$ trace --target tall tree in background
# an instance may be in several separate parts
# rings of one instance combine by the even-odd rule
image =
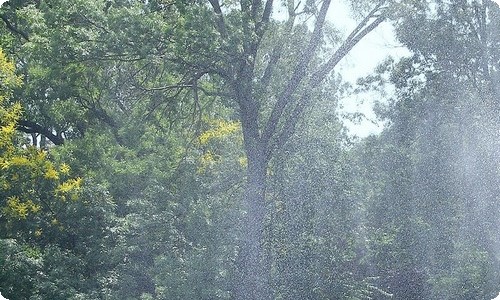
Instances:
[[[382,181],[368,175],[372,189],[366,193],[375,199],[371,204],[371,214],[368,218],[372,233],[383,232],[372,246],[376,250],[372,258],[381,278],[380,287],[394,294],[396,298],[413,299],[452,299],[491,298],[498,287],[498,255],[499,177],[498,128],[500,124],[499,98],[499,7],[490,1],[463,1],[448,3],[437,1],[433,7],[416,6],[401,18],[397,26],[398,37],[414,54],[392,65],[390,78],[397,88],[396,96],[382,115],[389,118],[390,126],[381,136],[366,142],[367,150],[364,154],[374,160],[365,164],[371,167],[373,173],[382,174]]]

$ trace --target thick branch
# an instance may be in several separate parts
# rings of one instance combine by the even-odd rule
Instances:
[[[289,116],[287,118],[277,138],[275,138],[273,144],[268,146],[267,157],[270,158],[273,151],[282,147],[289,139],[295,131],[296,126],[304,110],[310,103],[311,93],[326,77],[334,68],[360,40],[370,32],[374,30],[377,26],[385,20],[385,17],[382,15],[378,17],[370,24],[363,29],[359,26],[352,32],[346,40],[333,55],[319,70],[312,75],[308,84],[308,91],[304,93]],[[372,10],[372,11],[359,25],[365,26],[374,14],[376,10]],[[381,6],[377,6],[377,11]]]
[[[314,88],[323,81],[327,74],[329,74],[334,68],[351,50],[362,38],[372,31],[385,20],[385,16],[383,15],[378,16],[372,23],[366,26],[371,18],[380,10],[381,4],[379,4],[369,13],[351,33],[340,47],[335,52],[329,60],[329,61],[319,68],[319,70],[312,75],[310,85]]]
[[[258,21],[257,19],[257,16],[262,5],[261,0],[253,0],[252,3],[252,18],[254,21],[256,25]]]
[[[279,40],[276,45],[273,49],[270,56],[269,61],[267,65],[261,80],[260,80],[264,90],[269,86],[270,80],[278,62],[282,55],[285,43],[284,39],[292,32],[293,26],[295,22],[295,18],[294,1],[292,0],[288,0],[288,11],[289,17],[285,24],[285,32],[281,35],[282,39]]]
[[[238,54],[238,64],[235,70],[231,84],[235,98],[240,110],[245,146],[248,156],[250,151],[257,148],[260,142],[259,119],[259,103],[253,96],[253,82],[255,67],[255,59],[261,39],[259,36],[255,37],[256,29],[253,17],[253,11],[254,5],[260,5],[251,0],[239,0],[242,18],[242,28],[244,35],[249,38],[242,40],[243,52]]]
[[[262,22],[265,23],[269,23],[273,5],[273,0],[267,0],[265,6],[262,18]]]
[[[28,34],[18,29],[3,15],[0,16],[0,17],[4,22],[5,23],[7,28],[12,32],[17,34],[24,38],[27,41],[29,41],[29,37]]]
[[[264,9],[261,20],[256,23],[256,30],[255,28],[256,33],[259,38],[262,38],[265,32],[265,30],[270,21],[270,16],[272,12],[273,4],[273,0],[267,0]]]
[[[279,97],[271,113],[271,115],[265,127],[262,138],[263,138],[263,142],[267,144],[272,136],[275,132],[279,121],[288,103],[290,98],[306,75],[308,66],[320,42],[322,30],[325,22],[326,14],[330,6],[331,0],[325,0],[322,5],[316,21],[314,27],[313,33],[308,45],[303,53],[302,57],[296,67],[287,85]]]
[[[228,36],[227,31],[225,23],[219,1],[217,0],[209,0],[210,3],[216,15],[216,22],[217,28],[222,37],[225,38]]]
[[[38,124],[34,122],[25,120],[18,121],[18,125],[17,129],[25,133],[32,133],[41,134],[50,140],[53,144],[57,145],[61,145],[64,144],[64,139],[62,136],[54,134],[49,129],[45,128]]]
[[[346,40],[339,48],[329,60],[329,61],[319,68],[319,70],[312,75],[310,84],[313,88],[320,84],[324,79],[335,67],[349,52],[361,39],[373,30],[386,19],[384,16],[380,16],[373,21],[370,25],[365,28],[357,35],[351,38]]]
[[[151,88],[143,87],[138,87],[141,89],[148,92],[153,91],[160,91],[176,89],[180,89],[189,88],[193,87],[193,84],[176,84],[178,85],[173,85],[157,87],[149,87]]]

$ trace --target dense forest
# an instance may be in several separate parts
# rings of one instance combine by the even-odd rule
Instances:
[[[345,0],[357,25],[350,33],[336,27],[327,14],[340,4],[330,0],[9,0],[0,7],[0,294],[9,299],[238,299],[436,299],[493,299],[500,291],[500,6],[491,0]],[[354,47],[382,24],[392,24],[396,40],[409,50],[410,55],[385,59],[373,72],[354,83],[344,81],[338,66]],[[364,122],[362,113],[347,114],[340,109],[343,100],[370,98],[383,132],[366,137],[355,137],[346,126],[346,120]]]

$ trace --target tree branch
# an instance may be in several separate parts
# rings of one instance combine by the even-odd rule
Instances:
[[[311,83],[312,87],[315,87],[321,83],[324,79],[326,75],[332,71],[335,67],[349,52],[360,40],[374,29],[385,20],[385,16],[380,16],[368,26],[362,30],[359,34],[354,36],[350,39],[348,39],[343,43],[329,60],[329,61],[319,68],[320,69],[311,76]]]
[[[176,85],[171,85],[167,86],[155,87],[148,88],[140,86],[139,88],[142,90],[150,92],[153,91],[160,91],[176,89],[180,89],[189,88],[193,87],[193,84],[180,84]]]
[[[61,135],[57,135],[53,133],[49,129],[45,128],[38,124],[34,122],[26,120],[20,120],[17,125],[17,129],[25,133],[34,133],[41,134],[50,140],[53,144],[57,145],[61,145],[64,144],[64,139]]]
[[[351,33],[346,39],[342,45],[338,48],[332,56],[327,63],[320,67],[318,71],[314,73],[311,77],[311,84],[313,88],[322,82],[326,75],[331,72],[334,68],[349,52],[362,38],[372,31],[385,20],[386,17],[383,14],[377,17],[372,23],[367,26],[366,25],[375,15],[381,8],[382,2],[374,8],[360,23]]]
[[[216,15],[216,22],[217,28],[222,37],[225,38],[228,36],[226,27],[222,11],[218,0],[209,0],[210,3]]]
[[[99,24],[93,21],[86,16],[82,13],[79,13],[80,16],[84,19],[90,24],[96,28],[101,30],[106,33],[110,33],[109,30],[102,25]]]
[[[286,119],[282,128],[274,142],[269,142],[269,146],[266,155],[268,159],[269,159],[274,151],[281,148],[288,141],[295,131],[300,116],[311,101],[311,93],[326,77],[334,68],[361,39],[376,28],[381,23],[385,20],[385,16],[383,15],[378,16],[374,21],[367,26],[366,25],[375,14],[379,10],[381,6],[377,5],[363,20],[353,31],[340,47],[335,52],[328,62],[323,65],[317,72],[313,73],[308,84],[307,92],[305,92],[297,103],[294,109]]]
[[[264,143],[267,144],[276,130],[279,120],[283,113],[292,95],[296,90],[306,74],[309,63],[314,55],[316,49],[320,43],[322,30],[325,22],[326,15],[332,0],[325,0],[322,5],[315,23],[313,33],[308,45],[303,53],[302,57],[296,67],[287,85],[279,97],[273,109],[263,132],[262,138]]]
[[[265,6],[262,18],[262,23],[269,23],[273,5],[273,0],[267,0]]]
[[[253,0],[252,3],[252,8],[251,10],[252,14],[252,18],[256,24],[258,23],[257,16],[260,9],[262,5],[262,4],[261,0]]]
[[[4,22],[5,23],[7,28],[12,32],[19,35],[27,41],[29,41],[29,38],[28,34],[18,29],[3,15],[0,16],[0,17]]]
[[[262,38],[265,32],[265,30],[270,21],[270,16],[272,12],[273,4],[273,0],[267,0],[264,9],[261,20],[257,22],[256,21],[256,26],[255,31],[257,35],[260,38]]]
[[[285,33],[280,36],[284,38],[279,40],[277,44],[273,49],[271,53],[270,58],[263,75],[260,80],[262,86],[264,90],[268,87],[271,77],[278,62],[282,55],[285,43],[284,39],[292,32],[293,26],[295,22],[295,17],[294,0],[288,0],[288,5],[287,3],[289,17],[285,24]]]

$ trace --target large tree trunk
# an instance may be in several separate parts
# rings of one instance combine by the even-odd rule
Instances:
[[[264,235],[266,212],[265,198],[266,188],[266,177],[267,161],[261,150],[254,146],[254,149],[247,149],[248,161],[247,180],[247,184],[243,200],[245,212],[242,231],[239,260],[240,274],[240,279],[236,289],[236,299],[240,300],[247,299],[251,299],[268,300],[272,298],[272,293],[270,285],[270,279],[269,266],[264,249]]]

